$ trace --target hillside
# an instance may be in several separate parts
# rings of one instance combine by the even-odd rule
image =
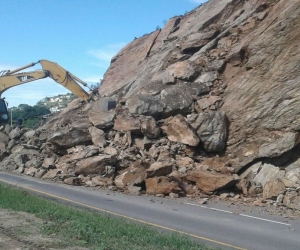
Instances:
[[[300,2],[277,0],[210,0],[187,14],[171,18],[163,28],[136,39],[127,45],[113,58],[100,86],[98,99],[88,103],[76,100],[41,128],[35,131],[25,131],[18,128],[1,127],[0,168],[46,179],[52,179],[72,185],[98,186],[137,194],[142,193],[153,195],[177,197],[183,196],[196,197],[203,195],[218,195],[240,199],[247,197],[259,204],[281,205],[294,209],[300,209],[300,148],[299,144],[300,114],[298,107],[300,100],[298,87],[300,79]],[[26,160],[20,161],[20,154],[26,155]],[[12,139],[16,143],[11,146]]]
[[[47,97],[41,100],[36,104],[39,105],[47,107],[50,111],[52,113],[60,112],[61,111],[65,108],[66,108],[69,103],[75,99],[76,99],[76,97],[75,95],[71,93],[66,93],[68,94],[62,94],[55,96],[51,97]]]
[[[47,97],[39,101],[36,105],[32,106],[25,104],[21,104],[17,107],[13,107],[9,109],[9,115],[12,115],[12,119],[11,123],[15,125],[19,123],[22,118],[22,123],[25,128],[36,128],[44,124],[47,119],[54,114],[61,111],[66,108],[69,103],[77,97],[73,94],[69,93],[67,94],[62,94],[52,97]]]

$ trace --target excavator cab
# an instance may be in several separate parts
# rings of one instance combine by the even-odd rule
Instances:
[[[4,124],[8,123],[9,120],[7,107],[6,102],[3,98],[0,98],[0,124]]]

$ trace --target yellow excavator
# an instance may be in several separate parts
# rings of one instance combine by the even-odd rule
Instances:
[[[56,82],[60,84],[69,90],[74,94],[80,98],[86,101],[91,97],[79,84],[81,84],[86,87],[88,87],[86,83],[81,80],[63,68],[56,63],[46,60],[40,60],[35,63],[31,63],[22,67],[12,70],[1,71],[0,74],[0,124],[4,124],[8,123],[8,115],[7,104],[4,98],[1,98],[2,93],[8,89],[15,86],[48,77],[52,78]],[[34,66],[39,63],[42,67],[42,69],[28,72],[19,72],[26,69]]]

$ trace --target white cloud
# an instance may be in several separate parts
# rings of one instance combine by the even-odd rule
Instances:
[[[112,57],[116,55],[119,51],[122,48],[127,44],[121,43],[117,43],[119,44],[113,44],[109,45],[104,48],[98,49],[92,49],[87,51],[88,54],[101,61],[106,63],[110,63]],[[100,65],[102,65],[101,63]]]
[[[99,49],[97,50],[89,50],[88,53],[89,54],[98,59],[102,61],[109,62],[110,62],[111,59],[114,55],[115,54],[110,52],[112,51],[106,51]]]
[[[121,49],[127,44],[125,43],[118,43],[114,44],[108,45],[108,48],[117,50],[117,52]]]
[[[92,74],[86,74],[82,79],[90,85],[94,84],[99,83],[100,79],[103,79],[103,75],[108,68],[110,64],[111,60],[126,44],[124,43],[118,43],[116,44],[111,44],[99,49],[91,49],[87,51],[87,54],[95,58],[88,63],[92,66],[97,67],[97,71],[98,71],[100,67],[100,72],[99,72],[95,74],[91,73]]]
[[[94,75],[92,76],[88,76],[83,78],[83,82],[84,81],[88,83],[97,83],[101,80],[99,79],[103,79],[103,75]]]

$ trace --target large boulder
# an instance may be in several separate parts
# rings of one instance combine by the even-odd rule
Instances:
[[[22,132],[21,131],[20,127],[17,127],[13,129],[9,134],[9,138],[12,139],[16,139],[20,137]]]
[[[273,180],[266,183],[263,188],[263,198],[266,199],[276,199],[280,194],[284,194],[286,192],[286,188],[283,182],[277,179],[278,180]]]
[[[126,102],[126,106],[131,114],[136,114],[150,116],[156,117],[160,116],[163,112],[166,106],[166,104],[162,103],[160,97],[158,96],[153,96],[148,94],[141,95],[143,94],[135,96],[129,98]]]
[[[88,130],[79,130],[74,128],[66,130],[62,130],[53,134],[52,135],[48,140],[51,143],[58,149],[65,148],[69,148],[78,145],[83,144],[90,143],[92,138]]]
[[[199,66],[191,61],[185,60],[171,65],[165,70],[170,71],[172,71],[172,75],[177,79],[183,80],[186,81],[191,81],[195,79],[199,73]]]
[[[201,85],[199,86],[191,84],[178,84],[174,85],[166,86],[163,89],[161,85],[154,85],[152,89],[147,90],[148,93],[143,94],[145,90],[137,96],[133,96],[129,98],[126,102],[126,106],[131,114],[139,114],[156,117],[166,117],[171,115],[182,114],[190,114],[193,110],[193,95],[197,95],[202,93],[206,93],[208,89]],[[155,95],[150,95],[151,91],[155,93]]]
[[[228,188],[234,187],[237,181],[233,176],[223,175],[225,174],[219,174],[215,172],[201,171],[190,171],[187,176],[187,180],[191,181],[196,183],[197,187],[204,192],[212,192],[223,189]]]
[[[181,115],[177,115],[165,126],[161,127],[167,135],[169,140],[174,142],[178,142],[192,146],[196,146],[198,145],[200,141],[198,137],[188,123],[185,118]]]
[[[103,112],[105,111],[97,111],[91,110],[88,112],[88,116],[91,123],[96,127],[101,129],[108,128],[112,127],[113,125],[114,120],[115,116],[115,112],[114,110]]]
[[[81,174],[85,175],[96,174],[105,174],[106,168],[108,166],[110,166],[114,164],[116,160],[114,156],[110,155],[97,155],[99,156],[95,156],[84,159],[76,163],[75,174],[79,175]]]
[[[298,133],[288,132],[289,133],[284,133],[282,136],[275,140],[272,140],[271,144],[270,142],[262,144],[259,148],[258,155],[257,157],[260,158],[264,157],[268,157],[272,158],[277,157],[290,150],[294,148],[299,142],[299,135]]]
[[[130,131],[134,132],[139,133],[141,128],[141,123],[139,119],[132,116],[124,115],[118,115],[115,120],[114,123],[114,130],[127,132],[125,131]]]
[[[146,190],[147,194],[155,195],[158,194],[164,194],[166,195],[170,193],[177,193],[182,191],[182,190],[179,185],[178,182],[175,181],[170,179],[169,177],[162,176],[160,177],[155,177],[147,179],[146,180]]]
[[[280,168],[270,164],[262,164],[261,169],[253,179],[254,182],[259,184],[263,187],[265,186],[267,182],[275,180],[281,180],[283,179],[285,175],[285,171],[280,169]]]
[[[90,126],[89,131],[93,144],[99,147],[105,147],[107,143],[106,140],[104,131],[95,127],[91,127]]]
[[[192,95],[193,90],[189,88],[191,86],[187,86],[183,84],[181,85],[173,85],[161,91],[160,96],[160,101],[166,105],[166,106],[163,113],[165,117],[166,116],[180,114],[188,114],[192,112],[193,110],[193,100]]]
[[[172,172],[172,164],[171,164],[168,162],[156,162],[152,164],[151,165],[146,171],[146,177],[148,178],[152,178],[156,176],[166,176]]]
[[[158,138],[161,135],[161,131],[157,124],[155,119],[153,117],[149,116],[147,117],[142,117],[141,120],[141,130],[144,135],[149,138],[152,139]]]
[[[91,107],[89,111],[88,112],[88,117],[90,121],[95,127],[103,129],[105,128],[109,128],[113,126],[113,122],[115,117],[115,112],[114,110],[116,106],[116,102],[114,99],[110,98],[101,98],[96,101],[91,103]]]
[[[82,146],[78,146],[71,148],[68,149],[66,154],[58,159],[56,162],[56,164],[60,164],[64,163],[69,164],[75,162],[75,163],[82,159],[90,157],[98,154],[99,153],[99,149],[98,147],[94,145],[84,146],[80,145]]]
[[[190,115],[187,120],[195,130],[198,136],[203,143],[205,150],[209,152],[221,152],[225,149],[228,131],[228,120],[226,115],[224,111],[211,111],[208,113],[202,113],[198,114]]]
[[[115,182],[114,180],[116,186],[120,188],[124,188],[128,186],[133,186],[133,185],[137,186],[141,186],[144,182],[146,178],[147,174],[146,172],[150,165],[150,163],[140,160],[138,160],[123,173],[117,176],[116,175]]]

